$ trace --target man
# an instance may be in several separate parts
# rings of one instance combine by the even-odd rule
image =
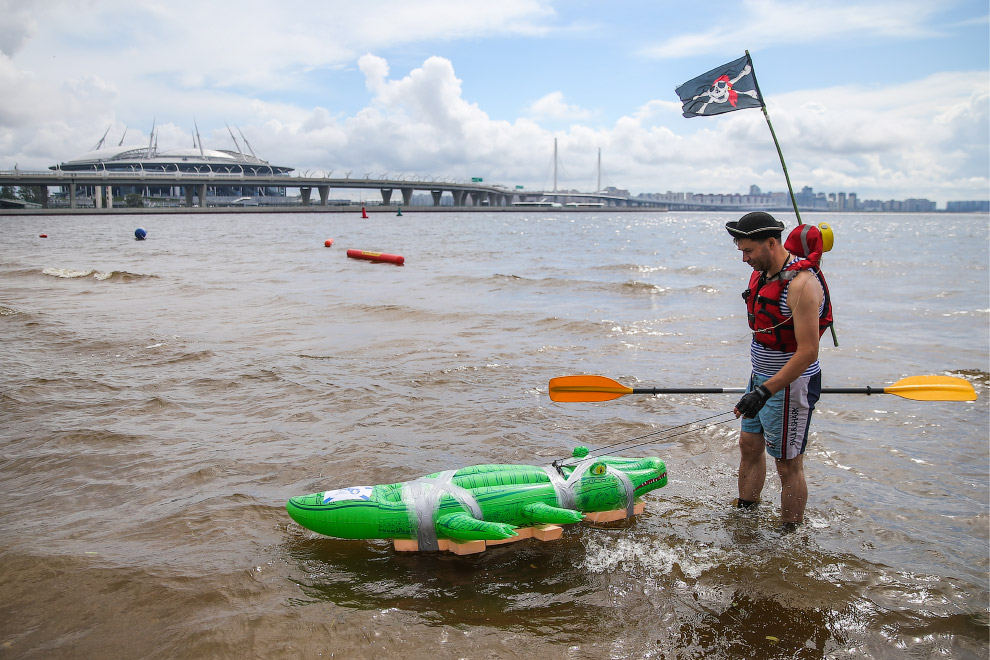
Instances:
[[[820,337],[831,322],[832,314],[827,285],[818,267],[821,255],[821,239],[817,228],[806,225],[798,226],[786,243],[780,242],[784,224],[763,212],[752,212],[725,226],[742,254],[742,260],[753,268],[749,286],[744,294],[753,340],[751,346],[752,372],[747,392],[734,407],[736,417],[743,417],[739,443],[741,457],[738,478],[738,497],[734,506],[749,508],[759,502],[766,476],[766,452],[774,457],[782,486],[781,501],[782,528],[787,532],[802,523],[808,493],[802,464],[812,412],[820,394],[821,374],[818,358]],[[809,232],[813,248],[808,250]]]

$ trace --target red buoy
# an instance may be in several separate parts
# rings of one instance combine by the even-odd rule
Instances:
[[[366,209],[363,205],[362,208],[362,219],[368,219],[368,215],[367,214]]]
[[[330,248],[333,244],[333,239],[327,239],[324,244],[325,246],[326,247]]]
[[[49,236],[46,234],[40,234],[39,237],[42,238],[46,238]]]
[[[347,257],[357,259],[368,260],[374,262],[386,262],[395,264],[400,266],[404,264],[404,257],[402,256],[378,252],[374,252],[351,249],[347,249]]]

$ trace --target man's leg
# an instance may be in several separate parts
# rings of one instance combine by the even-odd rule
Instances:
[[[763,489],[766,477],[766,457],[764,436],[760,434],[742,431],[739,438],[740,456],[740,464],[738,476],[738,490],[740,499],[751,502],[758,502]]]
[[[802,523],[808,496],[807,486],[803,469],[803,453],[794,458],[785,460],[776,459],[777,470],[781,480],[782,489],[781,496],[781,514],[783,523]]]
[[[784,391],[783,406],[781,415],[782,427],[781,447],[779,452],[773,452],[773,456],[782,456],[776,462],[777,470],[781,480],[781,515],[784,526],[791,526],[802,523],[808,497],[808,491],[803,466],[803,459],[808,440],[808,433],[815,404],[819,398],[821,373],[808,377],[801,377],[790,384]]]

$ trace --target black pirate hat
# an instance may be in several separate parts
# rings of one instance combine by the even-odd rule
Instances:
[[[775,234],[779,237],[785,225],[766,212],[759,211],[748,213],[738,220],[726,223],[726,229],[734,238],[763,239]]]

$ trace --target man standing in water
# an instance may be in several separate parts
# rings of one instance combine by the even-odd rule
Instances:
[[[800,256],[793,255],[780,240],[784,225],[765,212],[752,212],[725,226],[742,254],[742,260],[753,268],[748,288],[743,294],[753,335],[751,347],[752,372],[747,392],[734,407],[736,417],[743,417],[739,443],[741,453],[736,506],[742,508],[754,507],[759,501],[766,477],[766,452],[774,457],[782,486],[781,501],[782,528],[788,532],[802,522],[807,499],[807,487],[803,469],[803,461],[812,411],[820,395],[821,375],[818,358],[820,337],[831,322],[832,314],[827,285],[817,266],[821,251],[808,257],[807,240]],[[817,232],[817,228],[803,226],[794,231],[804,231],[800,238],[806,238],[808,229]]]

